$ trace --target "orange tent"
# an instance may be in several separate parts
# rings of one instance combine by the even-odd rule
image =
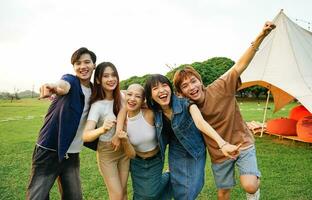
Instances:
[[[243,83],[241,87],[239,88],[240,90],[246,88],[257,85],[264,87],[268,89],[272,95],[274,100],[274,111],[272,112],[275,112],[279,110],[293,100],[295,98],[281,89],[265,81],[258,80],[260,81],[252,81]]]

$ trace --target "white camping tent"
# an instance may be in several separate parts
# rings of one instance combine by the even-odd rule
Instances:
[[[241,77],[243,83],[241,88],[244,88],[255,85],[260,85],[266,87],[271,90],[274,99],[275,107],[275,112],[295,98],[311,112],[312,112],[312,33],[302,28],[288,18],[281,10],[273,21],[276,25],[276,29],[271,32],[271,34],[266,37],[252,61]]]

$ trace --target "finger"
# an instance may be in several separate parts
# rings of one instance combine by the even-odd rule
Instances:
[[[39,100],[48,98],[50,96],[48,95],[40,94],[40,96],[38,98]]]
[[[276,25],[274,24],[270,24],[271,31],[272,30],[276,28]]]
[[[44,94],[44,92],[43,94],[44,89],[42,85],[39,89],[39,92],[40,94],[38,98],[39,100],[43,98]]]
[[[231,154],[232,156],[237,157],[239,155],[239,151],[233,151]]]
[[[107,125],[111,128],[115,126],[117,124],[112,121],[107,121]]]
[[[235,156],[233,156],[229,154],[226,156],[229,157],[231,159],[235,159]]]
[[[113,142],[111,143],[113,150],[114,152],[116,147],[115,144]]]
[[[113,150],[116,151],[117,147],[116,145],[113,145]]]
[[[108,119],[105,121],[112,123],[116,123],[118,122],[114,119]]]

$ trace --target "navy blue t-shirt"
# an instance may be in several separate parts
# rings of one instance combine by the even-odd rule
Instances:
[[[48,149],[57,151],[60,162],[64,157],[76,134],[80,121],[84,106],[84,96],[81,87],[79,79],[75,76],[68,74],[66,74],[60,79],[68,82],[71,86],[69,92],[65,95],[60,95],[55,98],[52,102],[45,117],[43,125],[39,133],[37,144]]]

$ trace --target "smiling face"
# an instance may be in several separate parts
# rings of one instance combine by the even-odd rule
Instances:
[[[76,74],[76,75],[80,80],[82,84],[87,85],[88,85],[94,69],[95,67],[95,65],[92,60],[90,54],[85,53],[87,54],[82,54],[78,60],[73,64],[74,70]]]
[[[172,94],[173,89],[170,80],[166,77],[160,74],[152,74],[146,81],[144,88],[144,90],[146,94],[146,102],[149,108],[153,110],[154,111],[164,110],[169,108],[170,109],[172,105],[171,99],[173,95]]]
[[[101,84],[102,88],[107,96],[111,96],[113,92],[116,88],[118,83],[118,78],[115,71],[110,66],[106,66],[102,74],[101,81],[97,80],[97,83],[100,84]]]
[[[125,98],[127,106],[127,110],[130,112],[139,112],[140,109],[144,101],[144,89],[141,85],[137,84],[133,84],[128,87]]]
[[[159,104],[162,109],[165,109],[169,107],[171,99],[171,94],[172,92],[170,87],[167,83],[163,83],[159,82],[158,83],[154,85],[151,89],[151,92],[152,98],[155,102]]]
[[[204,94],[202,82],[197,78],[193,75],[189,75],[191,76],[186,76],[183,80],[180,85],[180,89],[182,93],[182,95],[197,103],[202,103],[204,100]]]
[[[187,66],[182,69],[176,71],[174,75],[173,82],[178,93],[187,98],[188,98],[193,101],[197,104],[199,104],[203,103],[204,99],[205,99],[203,82],[202,81],[200,74],[191,66]]]

